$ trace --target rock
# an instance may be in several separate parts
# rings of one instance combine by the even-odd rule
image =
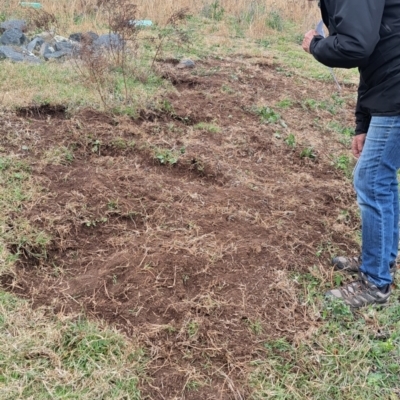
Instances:
[[[82,33],[74,33],[69,36],[69,40],[71,40],[75,42],[81,42],[82,37]]]
[[[41,46],[43,45],[44,41],[41,37],[35,37],[26,47],[27,50],[32,53],[34,51],[40,51]]]
[[[50,53],[45,53],[44,56],[45,60],[48,61],[52,59],[60,59],[66,56],[68,56],[72,54],[73,53],[62,50],[59,50],[61,51],[57,51]]]
[[[64,37],[59,35],[55,35],[54,37],[54,41],[57,43],[68,42],[68,39]]]
[[[38,36],[44,40],[46,42],[54,44],[55,40],[54,41],[54,36],[55,36],[54,32],[50,31],[47,31],[40,33]]]
[[[42,45],[40,49],[40,55],[47,61],[54,59],[58,59],[63,57],[72,55],[77,47],[76,43],[74,43],[66,39],[66,42],[58,42],[53,45],[49,43],[45,42]]]
[[[93,46],[96,47],[101,47],[109,49],[115,49],[123,46],[123,41],[119,35],[117,34],[102,34],[104,35],[100,35],[97,39],[93,41]]]
[[[15,28],[11,28],[13,29],[6,30],[2,35],[0,38],[0,43],[4,45],[13,45],[20,46],[26,43],[27,39],[23,32],[19,29]]]
[[[27,27],[27,24],[25,20],[9,20],[0,24],[0,30],[3,32],[7,30],[13,29],[17,29],[21,31],[26,31]]]
[[[55,50],[58,51],[63,51],[68,52],[72,54],[74,50],[75,48],[76,50],[77,45],[70,41],[66,41],[68,42],[59,42],[55,44]]]
[[[44,42],[41,47],[40,50],[40,55],[43,57],[45,57],[45,55],[53,53],[56,51],[54,47],[50,44],[46,42]]]
[[[195,62],[190,59],[182,59],[177,66],[177,68],[181,69],[188,68],[194,68],[195,66]]]
[[[32,54],[21,48],[14,48],[10,46],[0,46],[0,59],[8,59],[12,61],[19,62],[26,62],[38,64],[42,62],[40,59]]]
[[[98,39],[99,37],[100,36],[95,33],[90,31],[89,32],[83,33],[75,33],[70,35],[69,40],[77,42],[87,41],[90,43]]]
[[[81,38],[81,42],[82,42],[86,44],[91,44],[99,38],[99,35],[91,31],[84,33]]]

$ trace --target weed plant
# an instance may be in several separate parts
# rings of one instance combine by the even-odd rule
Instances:
[[[350,156],[346,154],[342,154],[342,155],[337,156],[334,161],[334,165],[337,169],[342,171],[347,178],[351,178],[352,172],[352,165],[351,161]]]

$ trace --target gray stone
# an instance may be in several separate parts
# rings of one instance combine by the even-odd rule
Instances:
[[[81,42],[82,37],[82,33],[74,33],[69,36],[69,40],[71,40],[77,42]]]
[[[60,50],[62,51],[57,51],[50,53],[43,54],[46,61],[48,61],[52,59],[60,59],[66,56],[72,55],[71,54],[71,52],[66,52],[68,51]]]
[[[41,46],[43,45],[44,41],[41,37],[35,37],[26,47],[28,51],[32,53],[34,51],[40,51]]]
[[[21,48],[14,48],[10,46],[0,46],[0,59],[8,59],[12,61],[19,62],[26,62],[38,64],[42,62],[39,58],[33,55],[25,50]]]
[[[87,41],[90,43],[98,39],[99,37],[100,36],[95,33],[90,31],[89,32],[83,33],[76,33],[72,34],[69,36],[69,40],[77,42]]]
[[[195,66],[195,62],[190,59],[182,59],[177,66],[177,68],[183,69],[186,68],[194,68]]]
[[[14,29],[18,29],[21,31],[25,31],[27,28],[27,24],[25,20],[9,20],[0,24],[0,29],[2,32],[7,30]]]
[[[73,42],[69,41],[65,42],[59,42],[54,45],[56,51],[64,51],[67,53],[72,54],[74,50],[75,50],[77,46]]]
[[[54,37],[54,41],[57,43],[64,42],[68,42],[68,39],[65,37],[59,35],[55,35]]]
[[[101,47],[109,49],[116,49],[123,46],[123,41],[119,35],[117,34],[102,34],[104,35],[100,35],[97,39],[93,41],[93,46],[96,47]]]
[[[55,33],[52,31],[43,31],[45,32],[41,32],[38,36],[42,38],[45,42],[52,43],[52,44],[56,42],[55,41],[54,39]]]
[[[24,44],[28,41],[26,37],[22,31],[16,28],[11,28],[13,29],[6,30],[2,35],[0,39],[0,43],[4,45],[15,45],[19,46]]]
[[[54,47],[50,44],[46,42],[44,42],[41,47],[40,50],[40,55],[43,57],[45,57],[46,54],[50,54],[55,52],[56,51]]]

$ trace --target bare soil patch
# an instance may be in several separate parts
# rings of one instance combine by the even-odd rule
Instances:
[[[35,119],[39,119],[39,120],[51,118],[62,119],[66,118],[66,113],[67,107],[63,105],[57,105],[46,104],[42,105],[37,105],[25,107],[18,108],[16,114],[18,116]]]
[[[111,116],[87,110],[68,118],[39,118],[44,112],[20,112],[3,123],[0,143],[3,149],[27,160],[32,166],[32,172],[43,193],[40,200],[21,211],[36,225],[53,236],[45,258],[34,258],[32,249],[23,249],[15,281],[3,283],[20,295],[31,299],[34,306],[49,305],[63,312],[84,310],[88,315],[105,319],[139,339],[148,352],[150,381],[142,382],[143,394],[155,399],[246,399],[252,391],[245,381],[251,364],[262,352],[265,341],[280,337],[297,340],[315,324],[308,315],[293,279],[294,274],[308,272],[312,266],[326,268],[332,247],[348,252],[357,248],[352,238],[357,223],[353,211],[354,198],[351,186],[333,165],[331,155],[340,150],[342,145],[325,133],[320,124],[334,118],[350,125],[354,104],[344,104],[338,116],[327,111],[307,109],[301,106],[303,99],[323,100],[331,95],[335,86],[278,74],[274,64],[254,59],[233,59],[201,62],[195,71],[177,70],[170,63],[160,64],[160,69],[176,88],[156,106],[143,111],[137,120]],[[256,111],[261,105],[269,106],[281,114],[281,122],[263,123]],[[286,97],[295,103],[290,109],[276,110],[275,104]],[[290,132],[296,136],[296,147],[292,148],[283,141]],[[303,150],[312,146],[316,158],[301,157]],[[30,152],[21,152],[21,143],[29,143]]]

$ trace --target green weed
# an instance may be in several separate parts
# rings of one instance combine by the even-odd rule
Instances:
[[[126,149],[130,148],[134,148],[136,144],[134,140],[128,141],[127,140],[123,138],[118,137],[116,138],[115,138],[110,141],[110,145],[114,147],[115,148],[123,150]]]
[[[248,321],[249,327],[251,331],[254,335],[260,335],[263,331],[263,330],[262,326],[261,321],[257,320],[253,321],[250,320]]]
[[[186,326],[187,332],[190,337],[195,336],[197,333],[199,329],[199,326],[197,322],[195,321],[190,321]]]
[[[290,99],[284,99],[280,101],[276,104],[277,107],[285,109],[287,108],[291,108],[293,106],[294,102]]]
[[[104,217],[99,217],[101,218],[89,219],[82,222],[88,227],[96,227],[98,224],[105,223],[108,221],[108,218]]]
[[[280,32],[283,31],[284,27],[284,22],[280,12],[277,10],[272,10],[269,14],[267,19],[266,21],[266,25],[271,28]]]
[[[344,103],[344,99],[340,96],[333,94],[330,99],[319,101],[320,100],[311,99],[307,99],[302,102],[302,104],[303,108],[313,110],[323,110],[327,111],[331,114],[333,115],[337,114],[338,110],[342,107]]]
[[[300,156],[301,158],[305,158],[314,159],[316,158],[316,154],[315,150],[311,147],[307,147],[309,148],[305,148],[301,151]]]
[[[265,39],[260,39],[255,42],[261,47],[265,49],[270,47],[271,44],[269,40]]]
[[[96,139],[92,142],[92,146],[91,149],[92,153],[98,153],[96,154],[100,155],[101,141]]]
[[[334,166],[345,174],[346,177],[350,178],[352,173],[352,166],[350,158],[347,154],[342,154],[335,158],[334,162]]]
[[[327,126],[330,131],[337,133],[340,135],[339,140],[339,142],[343,144],[344,146],[349,147],[351,143],[354,133],[354,128],[352,127],[344,126],[339,123],[340,122],[334,121],[330,121]]]
[[[158,148],[154,148],[154,155],[156,159],[161,163],[159,164],[168,165],[175,165],[179,160],[179,156],[185,152],[185,148],[181,148],[179,152],[173,150]]]
[[[216,134],[221,132],[221,128],[220,127],[216,125],[211,123],[202,122],[195,125],[194,124],[194,129],[205,131],[207,132]]]
[[[204,6],[201,12],[201,14],[205,17],[216,21],[220,21],[222,20],[225,13],[225,10],[221,4],[220,0],[215,0],[210,3],[205,5]]]
[[[52,148],[44,152],[43,157],[43,158],[47,163],[55,165],[61,165],[70,164],[74,159],[73,149],[70,147],[61,146],[63,147],[60,147]]]
[[[295,134],[289,134],[285,139],[284,141],[289,147],[294,148],[296,147],[296,139],[294,135]]]
[[[276,112],[271,108],[266,106],[256,109],[256,114],[259,115],[262,123],[273,124],[278,122],[281,118],[280,114]]]
[[[229,86],[227,85],[222,85],[221,89],[223,93],[230,94],[234,94],[235,92],[236,91]]]
[[[185,388],[190,391],[197,391],[202,385],[202,383],[198,381],[194,380],[189,380],[191,381],[188,381]]]

